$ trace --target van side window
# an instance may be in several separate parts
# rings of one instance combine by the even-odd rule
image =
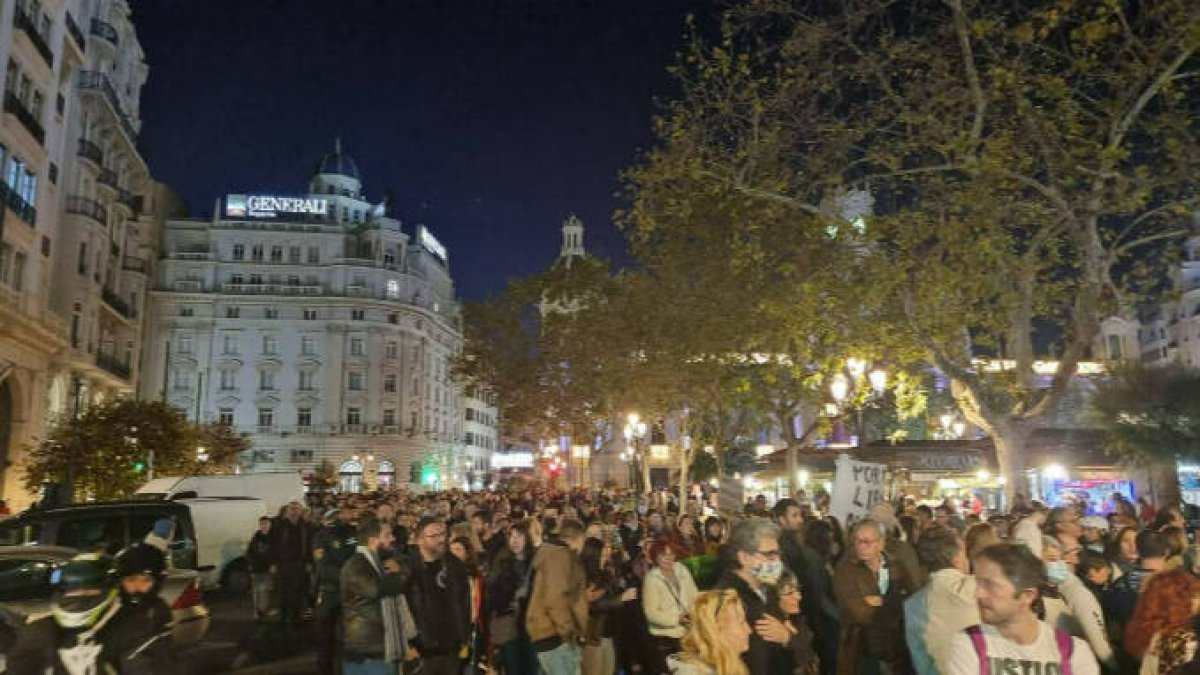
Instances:
[[[86,518],[74,520],[64,520],[59,524],[57,540],[54,544],[78,549],[82,552],[102,552],[113,556],[126,545],[123,514],[115,513],[107,516]]]
[[[40,535],[41,527],[39,523],[28,523],[8,522],[10,523],[0,524],[0,546],[6,546],[21,545],[29,543],[37,543]]]

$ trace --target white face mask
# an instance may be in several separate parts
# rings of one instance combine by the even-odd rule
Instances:
[[[1065,583],[1069,577],[1070,572],[1066,562],[1061,560],[1045,563],[1048,581],[1056,586]]]
[[[772,586],[776,584],[781,576],[783,571],[783,563],[778,560],[772,560],[753,567],[750,570],[751,575],[763,585]]]

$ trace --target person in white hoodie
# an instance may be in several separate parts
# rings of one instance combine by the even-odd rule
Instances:
[[[1013,542],[1027,546],[1039,559],[1042,554],[1043,535],[1042,528],[1047,519],[1048,511],[1045,505],[1035,499],[1030,507],[1032,511],[1018,522],[1013,532]]]
[[[1075,570],[1081,546],[1077,537],[1060,533],[1057,538],[1046,536],[1043,542],[1043,560],[1046,566],[1047,577],[1053,589],[1057,591],[1059,598],[1043,597],[1046,613],[1044,620],[1050,626],[1063,629],[1073,636],[1085,639],[1099,662],[1115,671],[1117,667],[1114,651],[1108,640],[1104,616],[1097,598],[1077,576]]]
[[[947,652],[952,638],[967,628],[981,623],[975,595],[976,589],[975,578],[969,574],[970,566],[963,539],[951,528],[932,528],[922,535],[916,546],[916,552],[922,566],[928,574],[928,584],[904,602],[906,639],[915,671],[919,673],[947,673]]]

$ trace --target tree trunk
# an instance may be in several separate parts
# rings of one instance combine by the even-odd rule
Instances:
[[[650,462],[649,449],[648,446],[643,454],[641,460],[642,482],[642,490],[644,494],[650,494],[652,491],[650,476]]]
[[[794,496],[801,487],[797,478],[798,472],[798,443],[793,442],[789,442],[786,452],[786,469],[787,481],[791,488],[789,497]]]
[[[1006,481],[1004,488],[1005,500],[1004,509],[1011,509],[1015,501],[1016,494],[1020,492],[1030,497],[1026,479],[1024,462],[1027,442],[1033,431],[1032,427],[1026,424],[1005,423],[995,426],[991,435],[996,453],[998,477],[1004,477]]]
[[[1166,461],[1153,463],[1147,467],[1147,471],[1153,478],[1153,491],[1152,498],[1156,507],[1161,508],[1168,505],[1177,505],[1181,503],[1182,499],[1177,469],[1177,463],[1173,461]]]
[[[685,506],[687,505],[689,481],[688,482],[689,473],[689,467],[692,451],[688,449],[684,448],[681,452],[680,487],[680,503],[681,513],[686,512]]]

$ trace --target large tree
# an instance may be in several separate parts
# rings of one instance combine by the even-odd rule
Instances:
[[[887,326],[887,338],[914,348],[949,378],[957,403],[968,418],[993,436],[1003,474],[1014,476],[1023,468],[1019,449],[1063,393],[1097,333],[1099,320],[1125,300],[1130,257],[1144,247],[1177,238],[1195,201],[1200,115],[1200,21],[1196,4],[1186,0],[1145,2],[1048,0],[1020,3],[960,0],[842,0],[831,2],[749,0],[726,13],[716,43],[696,37],[682,55],[677,71],[683,94],[667,105],[657,124],[660,142],[635,169],[636,242],[656,242],[687,226],[716,196],[738,212],[738,237],[718,254],[735,256],[749,266],[816,247],[838,256],[836,268],[807,286],[784,274],[796,296],[837,307],[834,293],[857,286],[874,326]],[[1034,361],[1052,354],[1060,365],[1048,384],[1038,381]],[[1000,373],[978,367],[981,354],[1009,359]],[[874,202],[870,210],[846,208],[846,199],[866,193]],[[788,226],[783,239],[760,227],[763,223]],[[806,340],[807,326],[796,326],[793,336]]]

